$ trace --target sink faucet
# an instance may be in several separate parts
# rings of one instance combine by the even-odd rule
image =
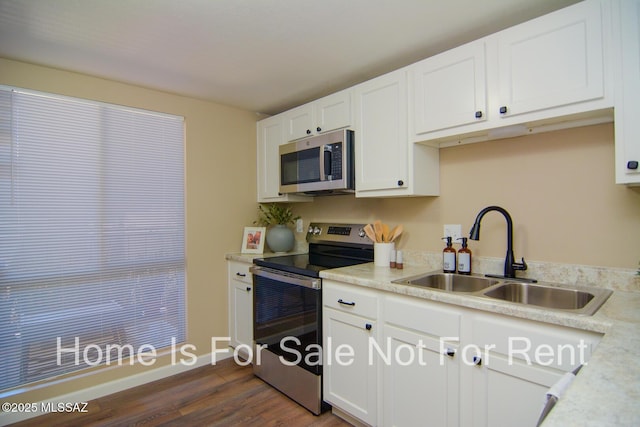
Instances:
[[[501,276],[485,275],[491,277],[508,278],[531,282],[537,282],[533,279],[516,278],[515,273],[516,270],[526,271],[528,267],[523,257],[520,263],[514,261],[513,246],[513,226],[510,214],[504,209],[498,206],[490,206],[480,210],[470,231],[470,240],[479,240],[480,230],[480,223],[485,214],[491,211],[498,211],[505,217],[507,224],[507,250],[504,267],[504,276]]]

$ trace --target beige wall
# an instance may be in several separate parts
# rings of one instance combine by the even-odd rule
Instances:
[[[440,149],[441,196],[405,199],[356,199],[352,196],[319,197],[312,203],[294,205],[294,211],[302,215],[306,225],[311,220],[369,222],[378,218],[393,225],[403,222],[406,232],[400,243],[401,248],[416,250],[439,251],[445,246],[441,240],[444,224],[461,224],[466,236],[478,212],[488,205],[499,205],[509,210],[514,222],[514,255],[529,260],[623,268],[637,268],[640,260],[640,189],[614,184],[614,151],[613,124],[600,125]],[[481,241],[469,241],[474,254],[480,256],[504,257],[506,246],[506,227],[502,215],[494,211],[483,218],[481,230]]]
[[[184,116],[186,125],[186,234],[188,327],[187,342],[196,346],[198,355],[211,352],[211,337],[227,336],[227,286],[225,253],[239,251],[243,228],[254,220],[256,209],[255,171],[256,147],[255,114],[225,106],[83,75],[6,60],[0,58],[0,84],[8,85],[124,105]],[[129,375],[140,370],[137,366],[133,368],[103,369],[101,373],[12,397],[17,402],[37,401]]]

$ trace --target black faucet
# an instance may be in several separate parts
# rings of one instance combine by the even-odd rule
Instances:
[[[479,212],[471,229],[469,238],[472,240],[479,240],[480,228],[480,222],[485,214],[491,211],[498,211],[505,217],[507,224],[507,250],[504,267],[504,276],[486,275],[488,277],[507,278],[536,283],[535,279],[516,278],[515,271],[517,270],[526,271],[528,267],[523,257],[521,263],[519,263],[514,261],[513,247],[513,226],[510,214],[504,209],[498,206],[490,206],[483,209]]]

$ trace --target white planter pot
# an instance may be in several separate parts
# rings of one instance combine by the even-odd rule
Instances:
[[[279,224],[273,226],[267,230],[266,238],[266,242],[269,248],[274,252],[287,252],[293,249],[295,245],[295,239],[293,231],[285,225]]]

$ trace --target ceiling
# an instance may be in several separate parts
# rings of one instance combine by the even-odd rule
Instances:
[[[265,114],[275,114],[467,42],[571,4],[578,0],[83,0],[0,0],[0,57],[68,70],[211,101]]]

